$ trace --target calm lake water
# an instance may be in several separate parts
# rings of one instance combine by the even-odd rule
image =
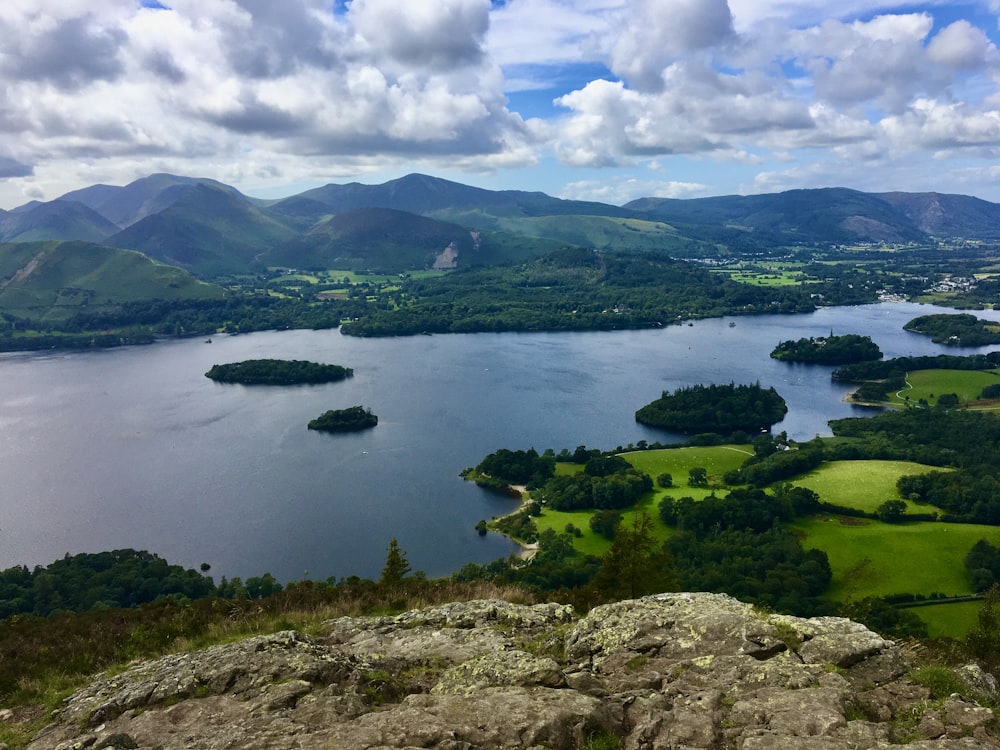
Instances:
[[[635,423],[633,412],[665,391],[696,383],[755,382],[775,387],[789,404],[789,415],[775,429],[800,440],[829,434],[828,419],[867,413],[841,401],[848,389],[829,382],[831,368],[781,364],[768,358],[778,341],[834,333],[870,334],[888,357],[940,353],[947,350],[900,328],[912,316],[947,310],[901,303],[821,310],[807,315],[706,320],[661,330],[594,333],[444,335],[362,340],[331,331],[293,331],[168,341],[149,346],[102,351],[2,355],[0,367],[0,567],[44,565],[64,555],[126,547],[150,550],[184,567],[211,563],[213,576],[246,577],[270,572],[282,581],[352,575],[378,577],[389,538],[396,536],[414,568],[442,576],[470,561],[487,562],[512,552],[512,543],[493,534],[481,539],[474,531],[476,521],[512,510],[512,503],[460,480],[459,472],[498,448],[574,449],[579,444],[605,449],[640,441],[680,439]],[[274,388],[216,384],[203,376],[213,364],[265,357],[314,360],[352,367],[356,376],[336,384]],[[381,421],[373,431],[331,436],[307,430],[306,423],[326,410],[359,404],[370,407]],[[976,315],[1000,320],[994,311]]]

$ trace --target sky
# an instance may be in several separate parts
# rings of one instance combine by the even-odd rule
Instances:
[[[7,209],[97,183],[120,185],[156,172],[217,179],[255,197],[279,197],[328,183],[379,183],[416,171],[491,189],[540,190],[554,196],[619,204],[645,196],[687,198],[836,186],[876,192],[893,190],[961,193],[1000,203],[1000,0],[905,2],[867,0],[93,0],[0,0],[0,208]]]

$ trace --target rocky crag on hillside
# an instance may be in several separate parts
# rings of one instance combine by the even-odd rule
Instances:
[[[766,614],[723,594],[662,594],[600,607],[581,618],[567,605],[522,606],[494,599],[451,604],[389,617],[342,618],[325,623],[323,634],[311,638],[292,630],[139,664],[120,674],[102,678],[68,698],[58,716],[31,742],[30,750],[84,748],[200,749],[243,748],[432,748],[462,750],[477,748],[602,749],[839,750],[897,747],[954,749],[997,748],[993,713],[971,698],[996,695],[995,681],[973,666],[957,671],[967,689],[938,699],[906,677],[910,668],[898,646],[850,620]]]

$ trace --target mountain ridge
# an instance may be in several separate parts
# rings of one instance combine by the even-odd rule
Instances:
[[[10,242],[47,239],[86,240],[139,251],[164,262],[176,264],[204,278],[260,270],[270,262],[299,268],[349,256],[352,268],[400,272],[433,267],[439,256],[456,242],[455,268],[482,262],[501,263],[536,256],[562,245],[635,252],[657,249],[709,257],[724,249],[759,252],[775,248],[887,243],[903,246],[958,240],[1000,241],[1000,205],[968,196],[937,193],[869,193],[841,187],[790,190],[785,192],[683,199],[646,197],[621,206],[556,198],[537,191],[490,190],[416,173],[377,185],[332,183],[273,201],[250,198],[231,186],[209,179],[156,173],[123,186],[96,185],[76,190],[47,203],[31,202],[0,214],[0,239]],[[478,257],[460,247],[468,233],[493,233],[495,252]],[[384,236],[377,239],[371,225],[357,218],[379,210],[398,212],[381,214]],[[416,253],[413,234],[423,238],[440,235],[441,241]]]

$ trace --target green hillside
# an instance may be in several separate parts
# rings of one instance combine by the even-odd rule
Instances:
[[[482,211],[437,211],[434,216],[465,226],[504,232],[509,234],[537,238],[545,238],[561,243],[596,249],[640,252],[660,250],[674,251],[684,249],[692,243],[692,239],[684,235],[675,228],[663,222],[605,216],[581,215],[572,216],[514,217],[491,216]]]
[[[775,194],[686,199],[643,198],[624,206],[638,215],[684,227],[690,232],[700,226],[727,226],[752,232],[769,234],[776,243],[873,241],[904,242],[926,240],[926,235],[905,212],[877,195],[841,188],[828,188],[809,190],[793,190]]]
[[[288,265],[295,268],[322,269],[369,270],[382,273],[391,273],[432,268],[453,268],[518,261],[533,258],[555,249],[560,243],[528,237],[477,232],[458,225],[398,210],[382,208],[348,210],[324,220],[309,232],[262,256],[261,261],[268,266]]]
[[[82,242],[53,242],[0,244],[0,309],[16,316],[45,321],[64,319],[84,308],[94,309],[109,304],[151,299],[205,299],[222,297],[223,289],[200,281],[184,270],[158,263],[139,253]]]
[[[144,218],[106,241],[111,246],[139,251],[162,262],[183,267],[202,277],[212,277],[220,274],[245,272],[253,266],[262,252],[286,242],[297,234],[294,229],[263,213],[242,196],[208,184],[198,184],[188,189],[183,197],[161,212]]]

